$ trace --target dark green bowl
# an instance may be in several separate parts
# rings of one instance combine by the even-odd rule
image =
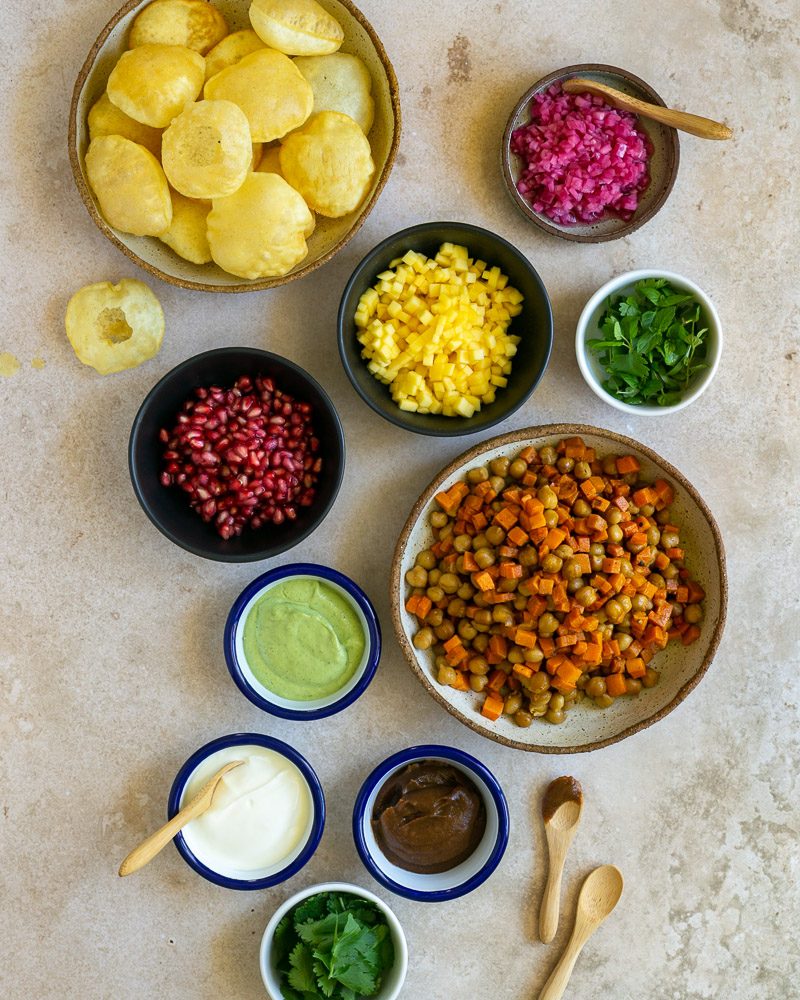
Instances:
[[[338,314],[338,336],[340,355],[346,372],[356,391],[371,408],[393,424],[420,434],[444,437],[478,433],[496,425],[511,415],[528,399],[546,370],[553,344],[553,323],[550,299],[538,274],[522,252],[497,235],[479,227],[457,222],[433,222],[408,228],[388,238],[374,248],[357,266],[344,291]],[[471,255],[500,268],[524,297],[522,312],[512,320],[509,332],[521,337],[506,388],[498,391],[494,402],[483,407],[470,418],[415,413],[401,410],[391,397],[389,387],[375,379],[367,368],[357,337],[354,316],[361,295],[374,283],[376,276],[394,260],[412,249],[433,257],[445,241],[465,245]]]

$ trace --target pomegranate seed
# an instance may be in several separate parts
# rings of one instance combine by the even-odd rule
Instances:
[[[308,507],[314,502],[316,482],[323,463],[311,421],[312,409],[308,403],[301,403],[276,389],[272,379],[243,377],[227,390],[217,386],[196,389],[177,415],[173,430],[160,429],[159,440],[166,447],[162,455],[164,466],[159,480],[165,487],[176,485],[188,494],[190,505],[206,522],[212,522],[218,534],[226,540],[239,535],[248,524],[255,529],[270,523],[277,525],[296,519],[299,508]]]

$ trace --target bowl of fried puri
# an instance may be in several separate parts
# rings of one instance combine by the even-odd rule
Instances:
[[[350,0],[131,0],[114,15],[93,44],[75,84],[69,122],[69,151],[76,184],[90,215],[102,233],[139,266],[167,282],[192,289],[223,293],[266,289],[303,276],[330,259],[359,229],[380,195],[392,168],[400,136],[400,112],[397,82],[392,65],[374,29]]]

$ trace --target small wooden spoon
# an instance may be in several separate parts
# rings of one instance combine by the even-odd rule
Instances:
[[[245,762],[238,760],[230,762],[224,766],[205,784],[194,798],[189,802],[170,820],[166,824],[149,836],[126,857],[119,868],[119,876],[123,877],[138,871],[158,854],[188,822],[206,812],[212,804],[214,795],[218,785],[223,776]]]
[[[539,1000],[560,1000],[566,989],[576,961],[583,947],[590,937],[608,915],[613,911],[623,891],[623,877],[619,870],[610,864],[598,868],[591,872],[584,882],[579,895],[574,930],[562,956],[546,983],[539,996]]]
[[[549,870],[540,910],[539,935],[542,942],[547,943],[553,940],[558,928],[562,874],[567,852],[575,835],[582,813],[583,797],[580,783],[572,777],[566,776],[555,779],[548,787],[542,803],[542,811],[548,848]]]
[[[728,126],[704,117],[663,107],[642,101],[606,85],[589,79],[577,77],[563,82],[562,89],[568,93],[577,93],[590,92],[604,97],[615,108],[638,114],[674,128],[705,139],[724,140],[732,138],[733,132]]]

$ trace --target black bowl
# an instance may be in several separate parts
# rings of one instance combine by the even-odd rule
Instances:
[[[458,222],[433,222],[408,228],[388,238],[374,248],[358,265],[345,288],[338,313],[338,336],[340,355],[349,379],[360,396],[373,410],[394,424],[420,434],[443,437],[477,433],[496,425],[516,411],[530,396],[546,370],[553,344],[553,320],[549,296],[538,274],[523,253],[501,237],[482,228]],[[522,312],[511,322],[509,332],[521,337],[506,388],[498,391],[495,402],[484,406],[470,418],[415,413],[401,410],[391,397],[390,388],[372,376],[361,354],[361,345],[357,339],[354,315],[361,295],[374,283],[376,276],[394,260],[412,249],[433,257],[445,241],[467,246],[470,254],[500,268],[524,297]]]
[[[341,423],[330,399],[320,385],[303,369],[284,358],[265,351],[242,346],[209,351],[188,359],[164,376],[147,395],[133,423],[129,446],[129,468],[134,491],[144,511],[156,527],[174,543],[198,556],[222,562],[248,562],[271,558],[293,547],[310,534],[324,519],[333,505],[342,480],[345,462],[345,446]],[[319,439],[323,464],[313,506],[299,509],[296,520],[254,529],[245,528],[240,536],[225,540],[190,507],[187,495],[177,487],[165,487],[160,483],[162,445],[159,439],[160,428],[171,428],[180,409],[195,388],[216,385],[229,387],[242,375],[272,377],[281,390],[312,406],[314,427]]]

